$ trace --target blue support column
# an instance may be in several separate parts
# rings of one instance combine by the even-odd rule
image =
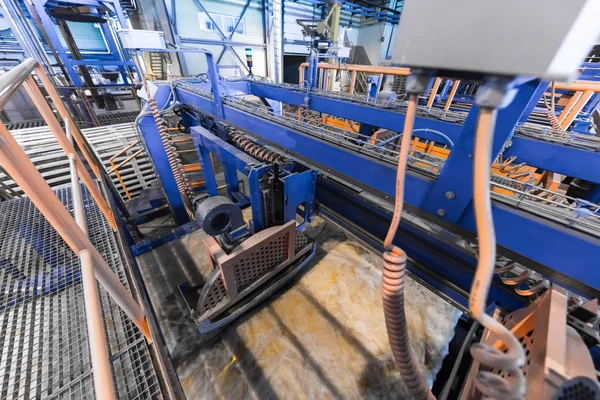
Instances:
[[[49,45],[53,46],[65,66],[66,71],[74,86],[78,87],[82,87],[82,82],[70,61],[71,60],[60,40],[54,24],[52,20],[46,11],[44,5],[47,1],[39,0],[32,0],[32,3],[38,15],[43,26],[42,27],[51,43]]]
[[[461,132],[437,180],[427,198],[424,209],[433,214],[442,217],[451,222],[457,222],[465,210],[471,203],[473,191],[472,177],[473,173],[473,155],[475,131],[479,112],[479,107],[474,104],[464,124]],[[535,79],[520,86],[514,100],[505,108],[498,111],[492,153],[492,161],[496,158],[513,132],[516,124],[526,120],[548,86],[547,82],[541,82]]]
[[[195,143],[196,148],[199,155],[200,161],[202,168],[205,185],[208,194],[212,196],[218,195],[218,188],[211,159],[211,155],[209,150],[205,147],[199,145]]]
[[[213,113],[222,118],[224,114],[220,88],[220,77],[217,71],[214,61],[212,53],[208,52],[205,52],[206,59],[207,63],[207,71],[211,85],[213,96]]]
[[[230,198],[234,200],[236,199],[236,195],[239,191],[239,185],[237,171],[236,167],[234,165],[230,165],[226,160],[222,160],[222,164],[224,169],[224,174],[227,187],[227,191]]]
[[[596,184],[592,189],[586,198],[586,200],[587,200],[593,203],[600,203],[600,184]]]
[[[309,62],[309,71],[308,71],[310,78],[309,84],[311,88],[317,88],[318,80],[318,58],[316,57],[310,57]]]
[[[440,96],[440,99],[444,99],[447,97],[448,93],[449,90],[453,81],[449,79],[446,79],[443,86]]]
[[[142,138],[149,156],[152,161],[161,183],[169,205],[178,224],[183,224],[189,222],[189,218],[185,210],[168,158],[155,122],[152,116],[148,115],[140,119],[139,126]],[[169,87],[165,85],[161,85],[155,94],[155,98],[159,108],[164,108],[170,97],[171,91]],[[147,104],[144,111],[148,111]]]
[[[258,232],[264,229],[264,215],[262,205],[262,200],[260,186],[260,178],[268,171],[268,167],[264,166],[259,168],[252,168],[248,176],[248,180],[252,215],[252,233]]]
[[[111,29],[108,24],[109,22],[101,23],[100,26],[103,33],[109,50],[115,61],[121,61],[121,53],[119,48],[113,38]],[[121,64],[117,66],[123,79],[124,84],[130,84],[126,71],[125,66]],[[105,64],[111,66],[109,62]]]

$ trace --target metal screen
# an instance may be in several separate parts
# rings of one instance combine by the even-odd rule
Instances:
[[[91,399],[95,397],[91,365],[79,260],[27,197],[0,202],[0,399]],[[113,377],[118,399],[159,399],[163,397],[144,336],[139,331],[103,288],[99,287]],[[127,288],[129,287],[114,234],[86,189],[82,186],[83,195],[90,240]],[[55,189],[60,200],[72,212],[71,191],[70,187]]]

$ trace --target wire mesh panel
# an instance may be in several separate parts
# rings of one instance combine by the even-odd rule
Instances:
[[[95,397],[90,357],[83,291],[79,259],[27,197],[0,202],[0,399],[91,399]],[[147,399],[163,398],[145,338],[104,289],[100,287],[100,298],[117,396],[122,399]],[[82,187],[90,240],[125,286],[129,288],[124,268],[113,232],[86,189]],[[71,188],[58,188],[55,193],[72,214]]]

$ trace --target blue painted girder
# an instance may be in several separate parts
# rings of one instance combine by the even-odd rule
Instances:
[[[496,225],[496,232],[499,244],[522,255],[600,289],[600,274],[591,273],[600,258],[600,240],[594,237],[495,202],[492,209]],[[395,192],[395,166],[365,156],[339,147],[328,142],[299,132],[225,105],[223,109],[224,120],[253,133],[262,139],[288,149],[290,153],[309,160],[323,172],[335,172],[345,177],[348,181],[361,182],[392,198]],[[407,177],[405,201],[414,206],[423,209],[435,181],[410,172]],[[182,103],[193,107],[200,111],[211,114],[212,101],[181,89],[177,89],[178,100]],[[456,224],[474,232],[472,208],[468,206]]]

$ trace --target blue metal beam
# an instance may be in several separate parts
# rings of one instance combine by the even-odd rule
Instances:
[[[523,162],[528,165],[573,177],[577,177],[583,179],[596,183],[600,183],[600,153],[567,146],[561,146],[548,142],[519,137],[513,137],[511,146],[504,153],[505,157],[516,156],[518,162]]]
[[[443,217],[450,222],[456,222],[471,202],[473,194],[473,154],[476,126],[479,115],[479,107],[474,105],[470,111],[461,133],[457,139],[436,183],[426,202],[424,209],[429,212]],[[512,133],[516,124],[527,119],[532,110],[547,87],[547,82],[540,83],[536,80],[527,82],[519,88],[514,100],[506,107],[498,111],[492,151],[492,160],[496,159],[502,148]]]
[[[309,108],[315,111],[322,112],[339,117],[395,131],[401,130],[404,124],[405,115],[397,112],[369,106],[362,104],[311,94]],[[249,85],[250,93],[257,96],[280,101],[284,103],[298,106],[305,103],[305,93],[300,91],[294,91],[287,89],[251,82]],[[445,133],[454,143],[462,129],[462,125],[418,117],[415,122],[415,129],[427,128],[431,130],[435,130]],[[415,134],[417,136],[439,141],[439,137],[433,134],[422,131]]]
[[[550,221],[546,221],[523,212],[495,202],[492,210],[496,225],[498,244],[563,273],[584,281],[594,287],[600,287],[600,275],[590,273],[585,266],[594,266],[600,258],[600,240]],[[260,138],[288,149],[290,153],[310,160],[323,172],[335,172],[344,177],[351,183],[362,182],[392,199],[395,192],[395,169],[393,165],[383,163],[333,145],[325,141],[282,126],[225,105],[224,110],[224,120],[248,130]],[[434,182],[417,174],[408,174],[406,186],[406,202],[417,207],[423,208]],[[177,88],[178,100],[183,104],[195,107],[204,112],[211,114],[211,102],[196,95]],[[474,228],[471,207],[467,207],[457,224],[473,232]],[[572,265],[583,265],[582,273],[574,273]]]
[[[512,144],[505,152],[505,156],[516,156],[518,162],[524,162],[532,166],[571,176],[576,176],[600,184],[600,154],[593,152],[523,137],[512,137]],[[313,110],[395,131],[401,130],[404,123],[404,114],[396,112],[342,100],[324,97],[312,94],[310,98],[310,108]],[[257,96],[280,101],[286,104],[299,106],[305,103],[305,92],[252,82],[248,84],[250,93]],[[462,125],[424,118],[417,118],[415,122],[415,129],[422,129],[426,128],[439,131],[448,136],[455,144],[463,128]],[[428,140],[433,140],[437,142],[444,142],[439,136],[431,132],[417,131],[415,136]],[[502,111],[498,119],[503,119]]]

